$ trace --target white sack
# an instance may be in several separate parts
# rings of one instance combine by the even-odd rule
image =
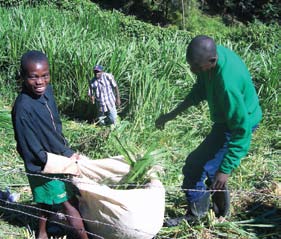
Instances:
[[[165,202],[165,190],[161,182],[156,179],[152,179],[150,183],[145,188],[139,189],[119,190],[113,189],[105,185],[98,184],[105,180],[108,182],[119,182],[125,174],[129,172],[130,168],[128,164],[124,162],[122,156],[118,156],[106,159],[92,160],[85,157],[77,161],[61,156],[48,153],[48,159],[45,167],[43,173],[56,173],[72,174],[78,176],[73,178],[73,182],[78,188],[81,194],[79,201],[80,212],[87,226],[87,230],[106,239],[151,239],[159,232],[162,226],[164,218]]]

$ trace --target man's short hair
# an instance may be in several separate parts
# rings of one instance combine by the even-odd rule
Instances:
[[[187,48],[186,54],[186,58],[188,62],[195,63],[204,63],[210,59],[211,58],[216,57],[217,53],[216,52],[216,45],[213,39],[210,37],[203,35],[199,35],[192,39]]]

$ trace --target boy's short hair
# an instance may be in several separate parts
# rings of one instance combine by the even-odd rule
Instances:
[[[48,58],[47,57],[43,52],[35,50],[30,50],[23,54],[21,58],[20,69],[20,74],[21,76],[25,76],[27,72],[27,67],[28,63],[33,62],[43,62],[43,61],[48,63],[49,64]]]

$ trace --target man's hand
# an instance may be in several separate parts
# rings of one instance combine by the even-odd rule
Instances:
[[[171,120],[171,118],[169,114],[163,114],[165,115],[161,115],[155,122],[155,127],[158,129],[163,130],[166,122],[169,122],[167,121]]]
[[[92,104],[95,104],[95,96],[91,96],[90,99],[91,97]]]
[[[229,175],[230,174],[226,174],[218,171],[215,176],[215,177],[214,181],[212,185],[212,189],[219,190],[225,189],[225,185],[226,186]]]
[[[119,97],[117,97],[116,100],[116,106],[119,107],[120,107],[121,103],[121,101]]]

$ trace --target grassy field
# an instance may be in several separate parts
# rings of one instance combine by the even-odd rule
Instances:
[[[163,29],[140,22],[131,17],[126,17],[117,12],[104,12],[94,5],[85,3],[70,9],[60,10],[54,7],[36,7],[0,8],[1,21],[0,26],[0,137],[1,191],[8,187],[12,192],[21,194],[17,204],[8,204],[2,200],[0,206],[0,238],[34,238],[34,230],[37,224],[37,211],[33,209],[32,197],[24,170],[22,161],[17,154],[10,117],[10,110],[18,90],[17,74],[20,56],[28,49],[38,49],[46,52],[50,60],[52,81],[60,111],[63,117],[64,133],[72,148],[95,159],[116,155],[120,153],[120,145],[116,140],[117,136],[126,149],[131,149],[136,153],[144,153],[153,146],[157,149],[165,149],[165,154],[159,163],[163,166],[165,173],[161,178],[166,190],[166,217],[180,216],[184,213],[185,201],[180,188],[182,180],[181,171],[186,155],[194,149],[208,133],[211,125],[206,104],[191,108],[180,117],[168,123],[164,131],[155,130],[154,122],[158,115],[173,108],[188,92],[195,80],[185,61],[185,50],[187,42],[199,32],[211,35],[219,42],[237,51],[249,67],[259,94],[264,114],[263,121],[254,136],[250,151],[238,169],[234,171],[229,181],[232,202],[230,218],[222,222],[215,218],[211,211],[198,226],[193,226],[184,223],[176,228],[162,228],[156,238],[262,238],[275,239],[280,238],[281,230],[280,154],[281,150],[280,113],[281,105],[280,101],[281,33],[280,26],[274,25],[267,26],[257,23],[246,26],[225,27],[218,19],[203,17],[199,20],[208,22],[209,28],[201,28],[204,23],[194,20],[192,31],[180,31],[173,28]],[[121,121],[114,131],[87,123],[90,117],[87,89],[92,67],[96,63],[104,65],[106,70],[113,73],[119,84],[123,103],[120,111]]]

